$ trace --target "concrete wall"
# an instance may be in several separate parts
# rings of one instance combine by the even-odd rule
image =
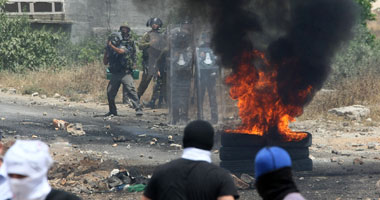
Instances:
[[[113,30],[117,30],[119,26],[125,22],[128,22],[132,29],[139,34],[141,34],[149,29],[145,26],[146,20],[150,17],[142,13],[138,12],[131,0],[65,0],[65,12],[66,20],[69,20],[73,22],[71,32],[72,41],[76,42],[89,35],[104,32],[109,29]]]

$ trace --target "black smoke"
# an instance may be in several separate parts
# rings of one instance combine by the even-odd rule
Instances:
[[[332,59],[343,42],[350,38],[351,34],[351,30],[356,21],[356,16],[357,10],[353,1],[347,0],[314,0],[310,1],[302,1],[296,5],[292,13],[288,31],[286,35],[271,43],[268,49],[269,57],[272,63],[278,65],[278,89],[284,104],[303,105],[309,102],[313,96],[314,92],[309,97],[306,101],[300,103],[297,94],[301,91],[305,90],[308,86],[312,86],[313,91],[318,91],[322,86],[330,71],[330,67]]]
[[[282,102],[289,105],[303,106],[309,102],[315,93],[321,88],[329,73],[332,59],[342,43],[350,38],[352,28],[356,22],[358,10],[354,0],[284,0],[278,1],[256,0],[158,0],[133,0],[142,8],[141,2],[158,2],[163,1],[170,5],[175,5],[174,10],[180,11],[177,16],[190,15],[196,22],[207,22],[212,31],[212,47],[221,60],[223,66],[237,70],[242,53],[258,49],[266,54],[269,60],[275,67],[269,70],[278,70],[278,88]],[[311,93],[306,100],[298,97],[299,92],[309,87],[313,88]]]

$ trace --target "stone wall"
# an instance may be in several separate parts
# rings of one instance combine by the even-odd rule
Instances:
[[[132,29],[139,34],[141,34],[147,30],[150,30],[145,26],[146,20],[150,17],[138,11],[132,2],[132,0],[65,0],[65,14],[66,20],[72,21],[71,35],[72,41],[76,42],[89,35],[102,33],[108,30],[117,30],[119,26],[125,22],[128,22]]]

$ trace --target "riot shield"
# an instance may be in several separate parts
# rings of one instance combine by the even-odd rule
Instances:
[[[195,56],[196,62],[196,78],[197,100],[197,113],[198,119],[205,119],[204,112],[207,109],[204,109],[205,101],[206,92],[207,90],[208,102],[207,110],[210,110],[211,116],[211,121],[216,124],[218,120],[218,114],[217,91],[217,83],[219,79],[219,68],[216,62],[216,57],[213,52],[211,48],[206,46],[196,48]]]
[[[170,25],[168,29],[169,57],[169,67],[167,77],[167,88],[169,115],[169,123],[174,124],[181,122],[187,123],[188,119],[191,87],[191,83],[193,74],[193,52],[192,30],[188,27],[184,28],[183,25]]]

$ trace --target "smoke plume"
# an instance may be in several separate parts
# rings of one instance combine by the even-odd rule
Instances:
[[[279,93],[283,103],[292,105],[303,106],[309,102],[315,93],[321,88],[329,73],[332,59],[342,43],[350,38],[353,25],[355,24],[358,10],[356,4],[353,0],[284,0],[280,1],[254,0],[163,0],[156,1],[149,0],[133,0],[143,10],[143,2],[153,2],[157,5],[161,2],[174,6],[174,10],[179,10],[178,16],[188,15],[198,22],[206,23],[212,31],[212,48],[219,57],[223,66],[236,70],[243,53],[258,49],[266,54],[270,62],[277,67],[268,70],[277,70],[278,75],[277,80]],[[307,100],[299,101],[297,97],[300,91],[304,91],[311,86],[312,90]],[[195,27],[203,25],[194,23]]]

